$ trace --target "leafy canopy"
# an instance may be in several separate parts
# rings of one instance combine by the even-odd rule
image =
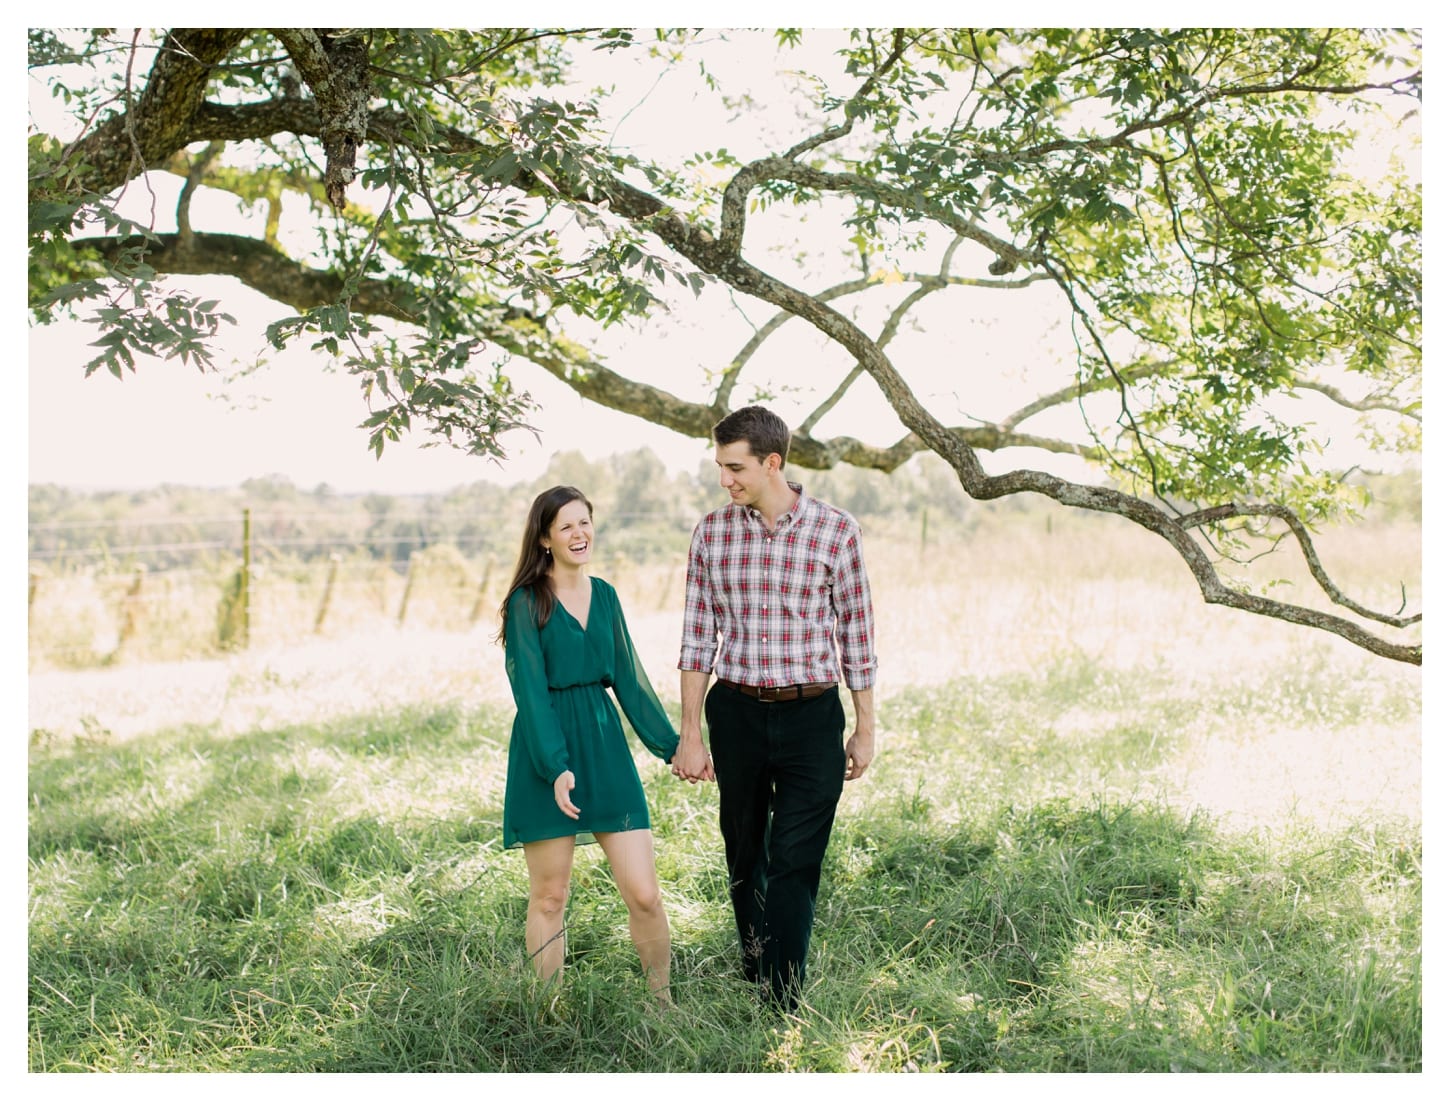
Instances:
[[[36,320],[81,315],[97,325],[97,354],[85,370],[134,371],[138,356],[173,356],[207,369],[227,316],[221,302],[188,295],[181,275],[231,273],[280,304],[267,335],[278,348],[302,340],[358,377],[373,449],[417,429],[484,456],[504,457],[503,436],[529,423],[528,372],[541,367],[592,400],[701,438],[740,395],[777,396],[790,386],[826,395],[796,429],[796,461],[893,468],[924,447],[943,455],[976,498],[1026,491],[1125,515],[1175,543],[1213,600],[1221,598],[1189,536],[1229,551],[1288,515],[1311,525],[1351,500],[1302,401],[1331,402],[1357,414],[1380,447],[1419,447],[1421,221],[1416,138],[1420,84],[1418,33],[1359,29],[919,29],[729,32],[605,29],[226,30],[30,32],[30,64],[76,120],[73,134],[30,134],[30,303]],[[923,343],[908,339],[913,318],[947,295],[956,329],[932,334],[958,343],[1011,292],[1042,303],[1071,328],[1072,354],[1064,365],[1022,350],[1040,397],[1016,409],[994,408],[965,359],[959,424],[943,422],[918,396]],[[650,158],[616,146],[611,74],[641,63],[665,77],[689,71],[734,112],[729,148],[698,148],[686,126]],[[738,315],[750,321],[739,348],[665,386],[613,369],[601,350],[616,329]],[[850,390],[872,383],[904,432],[891,446],[817,432]],[[1100,466],[1113,487],[1102,492],[1030,468],[989,476],[980,455],[1009,448],[1075,455]],[[122,217],[117,197],[145,173],[181,179],[175,232]],[[256,230],[242,235],[191,224],[190,199],[200,187],[231,193]],[[795,84],[771,97],[732,87],[721,60],[796,64]],[[790,322],[814,328],[830,351],[809,379],[798,360],[771,358],[771,339]],[[1077,430],[1031,431],[1055,410],[1077,407]]]

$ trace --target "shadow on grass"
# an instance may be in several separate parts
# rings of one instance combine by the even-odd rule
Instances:
[[[569,911],[569,962],[562,986],[536,985],[521,945],[527,882],[521,854],[498,851],[506,717],[439,708],[226,738],[185,729],[126,744],[36,752],[30,766],[30,1046],[32,1070],[347,1071],[835,1071],[1416,1070],[1420,1068],[1419,837],[1378,828],[1266,841],[1222,834],[1212,822],[1143,802],[1090,794],[1042,796],[1043,781],[1074,748],[1028,715],[1019,738],[952,741],[938,721],[934,748],[883,771],[869,800],[843,808],[828,858],[805,1004],[797,1018],[774,1016],[738,978],[712,794],[643,767],[674,938],[674,1011],[650,1009],[620,900],[596,846],[579,849]],[[1112,721],[1097,732],[1094,752],[1110,765],[1167,751],[1146,725]],[[967,814],[959,787],[980,778],[980,797]],[[925,783],[955,767],[956,789]]]

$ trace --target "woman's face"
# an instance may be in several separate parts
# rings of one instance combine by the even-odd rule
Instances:
[[[593,527],[589,509],[585,502],[576,499],[568,502],[557,513],[542,545],[551,552],[554,562],[580,566],[588,562],[591,556],[594,537]]]

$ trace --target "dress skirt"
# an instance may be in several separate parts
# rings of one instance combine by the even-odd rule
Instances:
[[[503,843],[509,849],[528,842],[568,836],[590,839],[594,833],[649,829],[650,819],[633,752],[621,724],[621,709],[645,748],[662,761],[670,761],[680,740],[651,686],[631,640],[615,589],[600,578],[591,578],[592,599],[585,623],[579,623],[563,604],[556,604],[544,626],[538,627],[531,596],[522,589],[510,596],[505,631],[506,668],[517,707],[510,740],[503,817]],[[553,783],[566,770],[574,772],[575,786],[570,797],[581,813],[578,820],[568,818],[555,803]]]
[[[510,742],[503,826],[505,848],[532,841],[575,835],[580,843],[591,841],[594,833],[649,829],[650,821],[644,791],[614,701],[601,683],[549,690],[549,700],[558,716],[576,783],[571,799],[581,812],[578,820],[567,817],[556,804],[552,784],[541,779],[530,763],[521,738],[513,737]]]

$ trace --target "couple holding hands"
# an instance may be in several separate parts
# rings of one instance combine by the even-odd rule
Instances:
[[[578,489],[559,485],[540,494],[531,508],[516,570],[500,610],[507,673],[518,710],[510,741],[503,823],[505,847],[522,846],[530,881],[525,939],[537,976],[550,979],[564,966],[564,917],[575,845],[592,837],[603,849],[628,910],[630,932],[652,994],[664,1004],[670,1001],[670,932],[659,889],[645,796],[608,687],[644,745],[683,780],[717,782],[720,824],[744,975],[776,1005],[793,1010],[802,990],[821,867],[844,781],[861,777],[874,757],[874,629],[859,526],[849,514],[808,495],[783,472],[791,435],[783,419],[761,406],[731,412],[713,428],[720,482],[732,500],[697,523],[689,552],[680,660],[682,716],[678,735],[660,704],[631,641],[615,589],[586,571],[594,543],[592,505]],[[856,723],[848,740],[839,685],[851,691]]]

